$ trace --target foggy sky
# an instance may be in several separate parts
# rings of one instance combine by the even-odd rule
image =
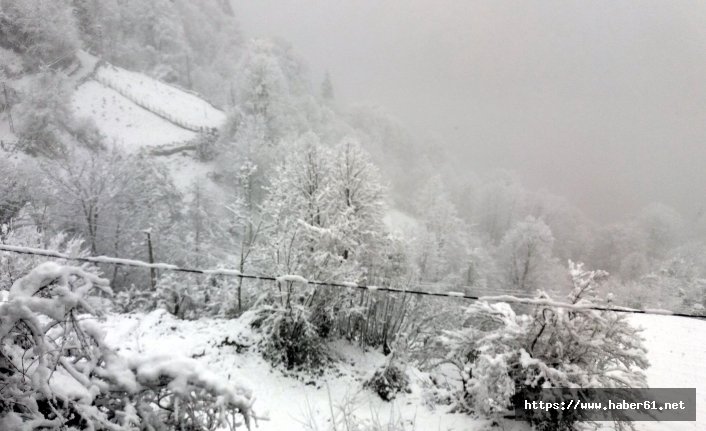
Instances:
[[[545,189],[566,197],[598,222],[620,219],[656,200],[673,206],[690,219],[706,202],[706,2],[690,1],[597,1],[305,0],[236,0],[234,6],[247,36],[277,36],[289,41],[308,65],[315,80],[330,70],[337,98],[341,103],[367,102],[382,105],[415,134],[442,138],[468,169],[481,173],[493,168],[513,169],[529,189]]]

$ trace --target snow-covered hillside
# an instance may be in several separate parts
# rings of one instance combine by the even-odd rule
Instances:
[[[357,417],[383,424],[386,430],[389,423],[404,424],[404,430],[480,430],[488,422],[474,419],[467,415],[450,413],[447,405],[433,405],[430,401],[434,389],[429,383],[429,375],[409,366],[406,371],[412,382],[412,393],[402,395],[392,402],[384,402],[378,396],[362,386],[363,381],[385,362],[385,357],[375,351],[366,352],[343,341],[333,344],[332,349],[338,362],[321,377],[287,376],[280,370],[272,368],[257,352],[254,343],[257,338],[247,324],[247,320],[202,319],[194,321],[177,320],[164,311],[158,310],[148,314],[110,315],[104,326],[108,334],[108,343],[124,351],[160,354],[182,354],[206,363],[212,371],[229,380],[246,382],[255,392],[257,412],[268,416],[269,420],[260,422],[258,430],[267,431],[330,430],[331,404],[337,417],[341,415],[340,409],[346,407]],[[633,322],[644,327],[651,366],[647,373],[651,387],[697,387],[697,422],[639,423],[638,430],[706,430],[706,373],[703,366],[706,361],[706,347],[697,342],[706,329],[706,321],[664,316],[636,316]],[[524,424],[508,421],[503,430],[525,430]]]
[[[170,169],[174,182],[180,190],[186,191],[196,178],[203,180],[203,185],[212,192],[219,193],[218,188],[207,178],[212,169],[210,164],[201,162],[177,149],[193,144],[201,132],[209,132],[221,126],[226,120],[225,114],[195,94],[164,83],[140,73],[129,71],[106,63],[84,51],[79,51],[77,55],[80,65],[70,76],[77,87],[72,96],[72,108],[77,117],[91,118],[108,143],[128,153],[161,150],[161,155],[155,155]]]
[[[206,101],[194,94],[151,78],[143,74],[133,72],[107,64],[103,64],[96,70],[94,79],[114,89],[136,103],[162,115],[187,128],[197,130],[201,128],[216,128],[221,126],[225,120],[225,114]]]
[[[91,118],[109,143],[117,146],[128,153],[134,153],[145,148],[188,142],[196,137],[196,133],[176,125],[137,105],[114,90],[94,80],[89,80],[79,86],[73,96],[73,109],[77,116]]]
[[[220,127],[225,122],[225,114],[206,101],[189,92],[166,84],[142,74],[116,67],[101,61],[81,50],[77,56],[82,66],[71,76],[78,86],[72,97],[72,106],[76,115],[92,119],[109,142],[118,146],[127,152],[136,152],[144,148],[150,149],[172,144],[176,145],[188,142],[196,138],[198,132]]]
[[[321,377],[302,376],[290,377],[275,369],[258,354],[253,344],[257,338],[246,324],[246,320],[201,319],[194,321],[176,320],[162,309],[148,314],[111,315],[105,325],[108,343],[124,352],[133,351],[151,354],[181,354],[192,357],[207,364],[209,369],[230,381],[245,381],[256,394],[255,411],[270,418],[259,423],[257,430],[268,431],[329,430],[331,413],[329,397],[332,401],[335,414],[339,417],[339,407],[350,408],[355,416],[383,424],[404,423],[404,429],[427,430],[464,430],[475,429],[488,421],[473,420],[466,415],[447,413],[448,407],[426,405],[424,398],[431,396],[425,383],[429,381],[429,376],[408,366],[407,372],[412,382],[412,393],[403,395],[391,403],[384,402],[376,394],[362,387],[363,381],[371,376],[376,368],[385,363],[385,358],[380,352],[366,352],[345,342],[339,342],[331,348],[338,362]]]

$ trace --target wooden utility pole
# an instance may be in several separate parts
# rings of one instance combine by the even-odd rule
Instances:
[[[154,265],[154,259],[153,248],[151,238],[151,229],[143,230],[147,237],[148,255],[149,263]],[[150,284],[152,291],[156,291],[156,279],[157,277],[156,270],[153,266],[150,270]]]

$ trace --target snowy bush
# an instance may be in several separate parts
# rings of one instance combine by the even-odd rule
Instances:
[[[299,304],[289,306],[273,305],[263,306],[257,309],[258,318],[253,321],[253,325],[259,328],[263,335],[263,339],[260,345],[263,356],[275,364],[283,364],[288,370],[300,368],[311,370],[321,367],[326,359],[325,347],[317,329],[311,322],[311,317],[309,309]]]
[[[13,115],[15,119],[15,125],[20,142],[19,147],[22,151],[32,155],[41,155],[58,158],[67,148],[67,144],[70,140],[69,126],[73,121],[69,102],[72,89],[66,77],[60,73],[48,71],[40,73],[32,77],[32,84],[28,86],[29,91],[21,95],[21,102],[13,106]]]
[[[199,301],[197,297],[196,287],[192,283],[191,277],[178,277],[173,273],[167,273],[158,279],[156,292],[154,294],[154,298],[157,304],[178,318],[182,319],[194,317],[195,307]]]
[[[8,224],[0,225],[0,243],[13,246],[19,246],[41,248],[76,257],[86,257],[88,253],[84,246],[83,240],[76,237],[69,237],[66,233],[60,232],[54,235],[48,235],[44,233],[36,226],[28,215],[28,211],[24,207],[20,212],[18,217]],[[44,258],[28,254],[22,254],[0,251],[0,290],[9,290],[13,283],[39,264]],[[82,269],[95,272],[96,268],[93,264],[83,264]]]
[[[646,352],[637,329],[631,327],[625,315],[620,313],[589,310],[582,308],[593,303],[596,284],[607,274],[601,271],[586,271],[580,265],[569,263],[574,288],[568,299],[573,307],[565,308],[555,307],[546,295],[536,298],[533,313],[519,316],[505,303],[492,304],[478,302],[468,308],[469,319],[465,328],[447,333],[441,342],[450,349],[449,358],[461,369],[463,388],[459,401],[459,409],[491,417],[500,417],[511,409],[515,388],[521,386],[535,388],[647,387],[645,377],[641,370],[647,367]],[[539,429],[572,429],[577,417],[558,417],[539,410],[530,420]]]
[[[76,23],[68,1],[41,0],[29,2],[21,0],[2,1],[2,12],[0,16],[0,39],[4,48],[14,51],[22,56],[23,63],[30,69],[35,70],[59,63],[66,64],[80,44]]]
[[[194,360],[169,357],[121,357],[103,342],[103,334],[94,317],[98,310],[93,309],[89,300],[92,292],[98,290],[110,293],[107,281],[84,269],[45,262],[13,283],[6,301],[0,306],[0,429],[7,430],[44,428],[55,429],[104,429],[117,430],[150,429],[157,430],[182,428],[196,430],[235,429],[242,421],[248,427],[253,416],[251,409],[253,399],[250,391],[240,386],[232,387],[203,369]]]
[[[129,287],[125,288],[116,294],[113,302],[116,310],[121,313],[127,313],[137,311],[147,311],[152,309],[154,305],[154,300],[150,294],[132,284]]]
[[[409,392],[409,379],[404,371],[392,361],[380,369],[376,370],[374,374],[369,380],[365,382],[364,387],[369,388],[379,395],[384,401],[390,401],[394,399],[399,392]]]

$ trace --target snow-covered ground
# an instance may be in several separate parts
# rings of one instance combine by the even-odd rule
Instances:
[[[150,106],[154,111],[166,113],[177,121],[191,126],[217,128],[225,122],[225,114],[198,96],[189,92],[161,82],[139,73],[130,71],[109,65],[102,65],[97,69],[95,79],[104,83],[123,94],[135,102],[145,106]]]
[[[647,370],[648,386],[658,388],[696,388],[696,422],[644,422],[640,424],[640,429],[653,431],[670,430],[682,430],[699,431],[706,430],[706,320],[669,316],[647,315],[634,315],[631,319],[637,325],[646,329],[643,333],[651,367]]]
[[[212,371],[232,381],[245,381],[255,392],[257,400],[255,404],[258,413],[269,417],[268,421],[260,421],[258,430],[330,430],[331,405],[339,418],[341,408],[351,409],[357,417],[386,425],[390,423],[404,424],[404,430],[481,430],[487,422],[473,419],[466,415],[449,413],[446,405],[434,406],[428,402],[431,386],[427,384],[429,376],[411,367],[406,370],[412,382],[412,393],[399,395],[392,403],[384,402],[377,395],[362,387],[363,381],[372,375],[375,369],[385,363],[385,358],[379,352],[362,350],[345,342],[334,343],[332,350],[337,357],[337,364],[320,377],[286,376],[280,369],[274,369],[251,347],[256,337],[244,320],[203,319],[194,321],[180,321],[163,311],[156,311],[148,314],[110,315],[104,325],[108,334],[108,343],[124,351],[190,356],[207,364]],[[647,372],[651,387],[697,387],[697,422],[638,423],[639,430],[706,430],[706,347],[700,339],[706,330],[706,322],[667,316],[635,316],[634,321],[645,328],[645,336],[652,366]],[[504,423],[504,430],[526,429],[522,423]]]
[[[188,128],[218,128],[225,120],[225,114],[195,94],[166,84],[140,73],[130,71],[99,62],[99,59],[83,51],[77,53],[81,66],[73,75],[78,86],[72,97],[72,107],[76,116],[91,118],[109,143],[128,153],[136,153],[143,150],[170,149],[188,144],[198,136],[197,132]],[[178,189],[183,192],[187,192],[195,180],[201,180],[208,193],[218,194],[223,192],[208,177],[213,168],[209,163],[203,163],[181,152],[168,155],[155,156],[167,166]],[[95,68],[95,75],[89,75]]]
[[[130,71],[105,63],[101,63],[99,59],[83,51],[78,51],[76,56],[81,66],[70,76],[78,87],[72,96],[72,106],[76,115],[92,119],[109,142],[119,146],[127,152],[135,152],[141,149],[188,142],[197,136],[196,132],[202,129],[219,128],[226,120],[225,114],[195,94],[159,81],[140,73]]]
[[[255,347],[240,349],[226,344],[234,342],[243,345],[251,345],[256,337],[242,320],[204,319],[193,321],[181,321],[162,311],[156,311],[146,315],[111,315],[105,325],[108,335],[107,342],[119,349],[160,354],[183,354],[207,363],[211,370],[232,381],[245,381],[255,392],[257,413],[270,418],[259,423],[258,430],[267,431],[328,430],[330,426],[331,408],[330,397],[336,416],[340,415],[338,408],[351,408],[356,416],[384,424],[404,422],[405,429],[426,430],[462,430],[475,429],[485,422],[473,420],[466,415],[447,413],[448,406],[437,406],[434,410],[423,402],[425,396],[424,381],[429,377],[413,369],[407,370],[412,380],[412,393],[402,395],[390,403],[382,401],[376,394],[362,387],[364,380],[372,375],[376,368],[385,363],[385,357],[379,352],[364,352],[356,346],[341,342],[333,346],[332,350],[338,358],[337,363],[321,377],[287,377],[281,370],[272,368],[256,351]]]
[[[77,69],[73,69],[68,76],[71,81],[76,85],[78,85],[79,81],[89,76],[95,69],[99,61],[99,58],[83,50],[79,50],[74,54],[79,65]]]
[[[93,120],[106,139],[108,143],[116,145],[128,153],[136,152],[143,148],[186,142],[196,137],[196,133],[178,126],[160,117],[137,105],[114,90],[94,80],[88,80],[79,86],[72,96],[72,104],[75,114],[79,117],[87,117]]]

